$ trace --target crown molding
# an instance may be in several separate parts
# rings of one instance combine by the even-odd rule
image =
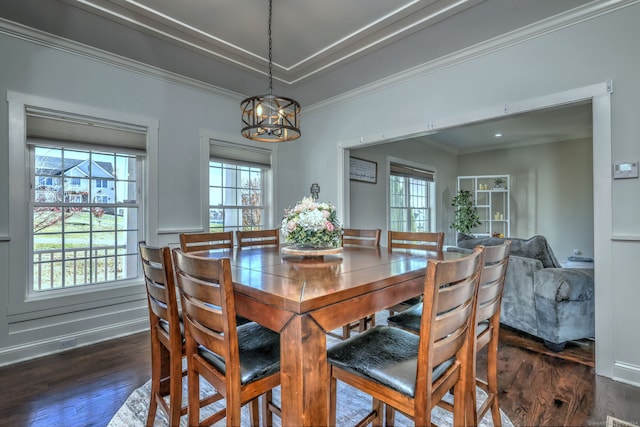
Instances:
[[[109,52],[61,37],[8,20],[0,17],[0,33],[12,37],[95,61],[125,70],[161,80],[170,83],[240,102],[245,96],[241,94],[191,78],[137,61]]]
[[[304,114],[312,114],[328,108],[333,108],[336,104],[340,104],[416,79],[476,58],[497,51],[549,34],[621,9],[640,3],[640,0],[597,0],[587,4],[515,30],[460,50],[420,65],[411,68],[333,97],[320,101],[305,107]]]

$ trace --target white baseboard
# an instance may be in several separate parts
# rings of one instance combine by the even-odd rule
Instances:
[[[625,363],[621,362],[615,362],[614,367],[613,379],[617,381],[631,385],[636,387],[640,387],[640,366]]]
[[[61,352],[136,333],[145,331],[149,329],[149,321],[147,316],[141,318],[106,326],[102,328],[97,328],[76,333],[68,336],[58,336],[47,339],[7,348],[0,350],[0,367],[11,364]],[[73,344],[65,348],[61,348],[64,342]]]

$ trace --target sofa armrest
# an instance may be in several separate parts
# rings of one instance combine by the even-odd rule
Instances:
[[[474,250],[470,249],[453,246],[449,246],[445,248],[447,252],[454,252],[459,253],[472,254]]]
[[[580,301],[593,299],[594,295],[594,274],[592,269],[545,268],[539,271],[534,275],[534,291],[537,296],[554,301]]]

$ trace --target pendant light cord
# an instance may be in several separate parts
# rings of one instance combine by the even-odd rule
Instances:
[[[269,69],[269,95],[272,95],[272,89],[273,85],[272,80],[272,29],[271,25],[272,21],[272,0],[269,0],[269,8],[268,31],[268,37],[269,43],[268,47]]]

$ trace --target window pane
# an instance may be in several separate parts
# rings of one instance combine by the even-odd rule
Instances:
[[[134,178],[139,175],[136,169],[140,163],[135,156],[99,151],[60,148],[54,149],[35,146],[33,150],[32,174],[34,182],[39,184],[32,193],[33,215],[33,291],[43,291],[133,278],[139,275],[137,263],[131,263],[132,258],[137,258],[137,243],[142,238],[137,207],[126,206],[137,201],[137,184]]]
[[[230,231],[240,229],[250,230],[255,229],[262,229],[264,225],[264,210],[262,197],[264,172],[262,168],[243,165],[236,165],[211,161],[209,165],[209,201],[210,205],[209,226],[210,230],[221,230]],[[251,208],[242,208],[250,205]]]
[[[430,181],[415,177],[390,175],[390,229],[396,231],[424,232],[432,231],[431,220],[430,199],[429,194],[435,183]]]

